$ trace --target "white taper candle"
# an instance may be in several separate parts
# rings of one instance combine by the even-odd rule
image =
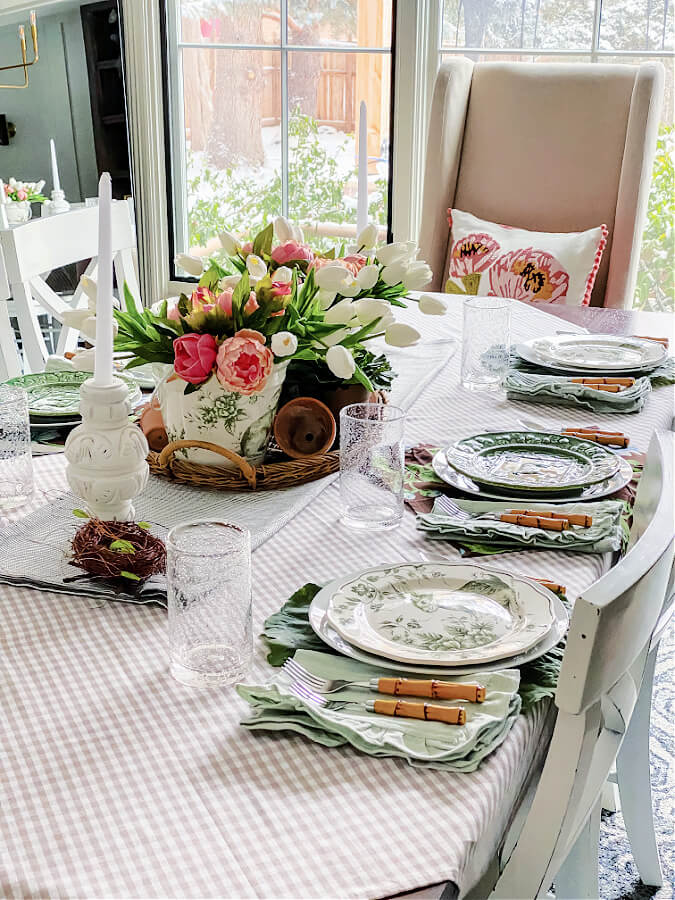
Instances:
[[[58,169],[54,138],[50,139],[50,147],[53,190],[57,191],[61,189]]]
[[[366,227],[368,219],[368,159],[367,112],[366,101],[361,101],[360,106],[358,144],[358,183],[357,206],[357,235]]]
[[[112,286],[113,270],[112,247],[112,219],[111,215],[112,197],[111,176],[105,171],[99,181],[98,223],[99,231],[98,254],[98,272],[96,314],[96,331],[94,383],[99,386],[109,386],[113,384],[113,297]]]

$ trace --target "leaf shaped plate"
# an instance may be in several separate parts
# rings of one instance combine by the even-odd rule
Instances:
[[[349,643],[378,656],[413,664],[455,665],[480,663],[512,656],[536,645],[550,630],[554,620],[550,591],[506,573],[499,573],[477,566],[436,562],[383,567],[367,570],[357,577],[344,581],[331,596],[326,612],[327,621]]]
[[[462,474],[479,483],[510,490],[545,491],[569,491],[606,480],[619,470],[619,458],[614,452],[599,444],[557,433],[530,431],[506,431],[480,434],[460,440],[446,449],[446,457],[449,464]]]
[[[62,371],[58,372],[45,372],[20,376],[7,381],[8,385],[23,388],[28,394],[29,416],[38,416],[41,421],[46,417],[54,416],[63,421],[64,417],[78,415],[80,399],[79,390],[83,382],[92,377],[90,372]],[[141,398],[142,394],[139,386],[130,377],[117,375],[129,388],[129,399],[133,407]]]
[[[469,664],[465,663],[451,667],[428,664],[411,664],[392,660],[377,656],[349,643],[330,625],[326,613],[330,599],[341,584],[344,579],[336,579],[321,590],[312,601],[309,611],[309,621],[312,628],[325,644],[345,656],[370,665],[381,670],[394,671],[402,675],[428,675],[448,677],[450,667],[452,675],[475,674],[493,671],[497,668],[502,668],[521,666],[543,655],[556,646],[566,633],[569,621],[567,612],[563,603],[556,595],[551,594],[554,621],[550,631],[537,643],[527,650],[503,660],[499,659],[484,663]]]
[[[564,334],[532,339],[515,346],[517,354],[528,362],[562,371],[612,373],[649,371],[659,366],[668,355],[668,349],[658,342],[637,338],[607,334],[578,335]]]

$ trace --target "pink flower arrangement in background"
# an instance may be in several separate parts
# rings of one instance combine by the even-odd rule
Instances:
[[[552,255],[543,251],[535,251],[532,247],[513,251],[500,257],[489,271],[490,295],[511,298],[532,303],[543,302],[552,303],[565,297],[569,286],[569,276],[559,261]]]
[[[454,243],[451,251],[449,273],[450,277],[461,277],[475,273],[482,273],[491,266],[500,250],[500,244],[489,235],[482,233],[473,233]]]
[[[347,256],[334,259],[321,257],[315,258],[310,268],[317,270],[327,266],[332,266],[339,265],[347,269],[355,279],[361,269],[365,267],[367,261],[366,257],[358,254]]]
[[[184,380],[192,384],[200,384],[209,377],[213,369],[218,351],[216,340],[211,334],[201,334],[191,333],[180,336],[173,341],[173,347],[175,356],[174,367],[176,374]]]
[[[248,329],[241,329],[233,337],[225,339],[220,346],[217,353],[217,378],[223,387],[244,395],[249,395],[262,390],[272,370],[275,355],[265,344],[265,337],[259,332]]]
[[[311,264],[314,260],[314,254],[310,247],[306,245],[293,240],[289,240],[273,248],[270,254],[271,259],[280,266],[292,261],[305,261]]]

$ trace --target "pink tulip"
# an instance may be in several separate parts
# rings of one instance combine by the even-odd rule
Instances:
[[[174,370],[179,377],[192,384],[200,384],[209,378],[215,364],[218,350],[215,338],[209,334],[202,334],[190,333],[177,338],[173,341],[174,355]]]
[[[313,251],[306,245],[291,240],[277,246],[272,250],[270,255],[272,260],[280,266],[292,261],[306,261],[311,264],[314,259]]]
[[[167,319],[175,321],[180,321],[181,317],[177,305],[173,305],[167,312]]]
[[[226,389],[245,395],[249,395],[262,390],[272,370],[274,359],[273,353],[265,344],[265,338],[258,332],[248,329],[242,329],[232,337],[224,340],[217,352],[217,378]]]
[[[228,316],[232,316],[232,306],[233,288],[228,288],[219,295],[217,299],[217,304]],[[243,311],[245,315],[250,315],[259,308],[255,292],[251,291],[247,302],[244,307]]]
[[[193,311],[202,310],[207,311],[204,306],[209,304],[212,309],[216,302],[215,294],[205,286],[201,286],[194,290],[190,297],[191,306]]]
[[[26,191],[24,189],[20,189],[18,190],[17,191],[17,198],[19,201],[23,201],[27,199],[28,195]]]
[[[273,282],[271,288],[272,293],[274,297],[284,296],[289,296],[292,292],[292,285],[289,283]]]
[[[253,252],[253,246],[252,242],[248,241],[242,246],[240,251],[241,255],[245,256]]]

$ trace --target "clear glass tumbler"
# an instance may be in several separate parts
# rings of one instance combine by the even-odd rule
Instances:
[[[510,330],[511,300],[497,297],[470,297],[463,302],[463,325],[461,371],[461,382],[468,390],[483,391],[499,390],[508,368],[510,348]]]
[[[33,493],[33,470],[31,452],[31,441],[27,394],[24,390],[0,384],[0,512],[17,508],[27,501]]]
[[[216,520],[177,525],[171,529],[166,539],[170,662],[170,671],[174,678],[187,685],[199,687],[219,686],[234,683],[246,675],[252,660],[252,636],[251,613],[252,602],[250,533],[246,528]]]
[[[393,528],[399,524],[403,514],[404,434],[405,412],[398,407],[374,403],[360,403],[344,407],[340,413],[340,496],[343,522],[354,529],[383,530]]]

